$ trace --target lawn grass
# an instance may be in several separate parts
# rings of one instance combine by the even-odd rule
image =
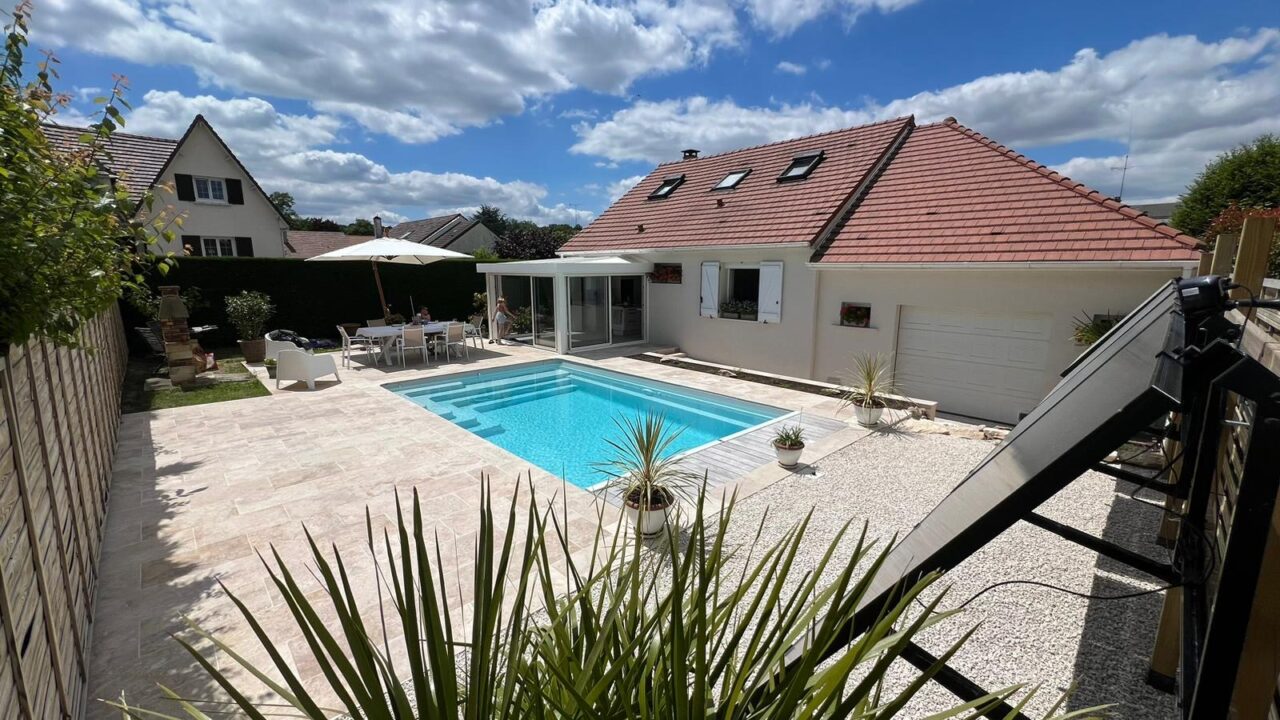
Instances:
[[[227,382],[187,389],[174,389],[155,392],[146,389],[144,384],[153,366],[146,362],[131,362],[126,379],[126,387],[122,397],[122,411],[126,413],[147,411],[235,400],[270,395],[268,389],[256,378],[240,382]],[[219,359],[219,368],[224,374],[249,374],[248,370],[240,360]]]

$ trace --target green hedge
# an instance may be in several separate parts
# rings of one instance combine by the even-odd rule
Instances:
[[[287,328],[311,338],[337,338],[336,324],[346,322],[362,322],[379,316],[377,290],[370,262],[306,262],[296,259],[264,258],[182,258],[166,278],[152,277],[152,288],[162,285],[200,288],[203,305],[192,313],[192,325],[216,324],[220,330],[201,337],[201,343],[209,347],[232,345],[237,339],[225,316],[224,297],[245,290],[259,290],[269,295],[277,308],[275,316],[267,322],[268,329]],[[426,266],[385,263],[378,264],[383,286],[391,311],[408,315],[417,310],[409,307],[410,295],[418,306],[427,305],[435,319],[464,319],[472,313],[473,294],[484,291],[484,276],[476,271],[477,260],[443,260]],[[126,303],[121,304],[129,328],[145,323],[140,313]],[[136,333],[130,332],[130,343],[137,343]]]

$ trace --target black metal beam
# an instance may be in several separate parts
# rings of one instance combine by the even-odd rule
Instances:
[[[1117,479],[1136,484],[1150,490],[1163,493],[1167,495],[1175,492],[1176,488],[1174,484],[1164,482],[1130,471],[1115,467],[1105,463],[1097,463],[1091,468],[1095,471]]]
[[[931,678],[964,702],[971,702],[987,696],[989,692],[949,666],[944,664]],[[902,658],[923,672],[938,664],[938,658],[911,641],[902,651]],[[1029,720],[1026,716],[1003,701],[999,701],[982,714],[991,720]]]
[[[1181,576],[1169,565],[1154,561],[1140,554],[1034,512],[1030,512],[1022,519],[1031,524],[1056,534],[1070,541],[1118,561],[1156,578],[1167,584],[1177,584],[1181,582]]]

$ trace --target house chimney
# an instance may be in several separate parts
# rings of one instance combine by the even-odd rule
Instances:
[[[699,154],[699,150],[695,149],[684,149],[682,152],[683,158],[681,159],[686,160],[697,159]]]
[[[375,215],[373,218],[373,235],[375,239],[379,239],[383,237],[383,230],[381,218]]]

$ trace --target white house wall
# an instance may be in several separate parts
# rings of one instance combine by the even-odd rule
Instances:
[[[1074,319],[1100,314],[1126,314],[1171,278],[1181,274],[1176,268],[1148,270],[1041,270],[1025,269],[943,270],[820,270],[817,315],[817,343],[812,378],[826,381],[843,375],[855,353],[868,352],[893,353],[897,350],[901,309],[905,306],[946,310],[970,310],[974,313],[1013,313],[1049,318],[1047,359],[1039,390],[1043,396],[1055,385],[1061,371],[1084,349],[1071,340]],[[871,328],[844,327],[839,324],[841,302],[871,304]]]
[[[229,237],[250,237],[253,241],[254,255],[258,257],[284,257],[283,237],[287,228],[267,199],[256,191],[251,180],[217,140],[205,127],[197,124],[158,182],[171,189],[156,187],[157,207],[172,206],[175,211],[185,213],[183,227],[174,227],[175,240],[171,243],[162,243],[156,250],[181,253],[181,235]],[[175,174],[239,179],[242,184],[244,205],[198,203],[177,200]]]
[[[648,292],[649,342],[656,345],[675,345],[694,358],[808,378],[814,345],[813,329],[814,285],[816,273],[804,265],[811,253],[806,247],[768,250],[645,253],[643,258],[654,263],[681,263],[683,281],[680,285],[650,283]],[[771,261],[783,261],[782,304],[781,321],[775,324],[723,318],[699,317],[701,265],[704,261],[720,262],[722,268]]]

